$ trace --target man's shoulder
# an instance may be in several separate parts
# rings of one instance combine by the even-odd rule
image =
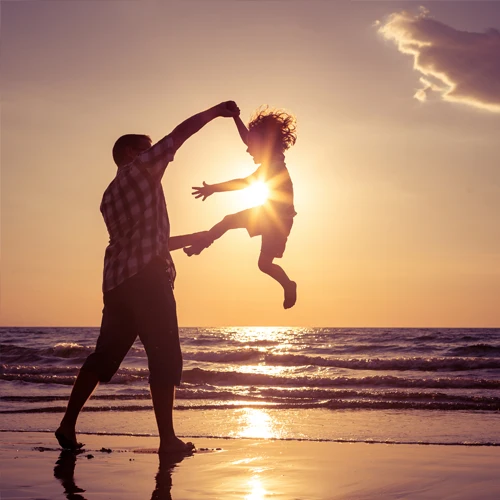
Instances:
[[[114,190],[116,182],[116,175],[109,183],[105,189],[103,193],[102,200],[103,201],[109,196],[110,192],[111,192]]]
[[[120,200],[126,197],[128,203],[138,202],[142,199],[151,195],[151,192],[157,190],[157,184],[148,170],[142,167],[135,162],[120,168],[105,190],[103,194],[100,207],[102,213],[106,206],[112,206]]]
[[[117,190],[119,179],[119,175],[121,175],[120,170],[118,170],[114,178],[111,180],[106,188],[103,193],[102,199],[103,203],[113,192]]]
[[[149,172],[137,161],[135,160],[130,163],[118,169],[115,176],[111,181],[105,191],[104,194],[108,192],[112,192],[117,189],[121,188],[128,183],[136,182],[149,177]]]
[[[127,177],[129,176],[130,169],[130,165],[119,168],[114,177],[110,182],[104,191],[102,197],[100,207],[102,213],[107,205],[118,196],[123,186],[127,181]]]

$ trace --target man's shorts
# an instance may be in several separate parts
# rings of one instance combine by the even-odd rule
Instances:
[[[147,355],[151,381],[160,381],[166,384],[180,385],[182,370],[182,361],[176,311],[176,305],[171,283],[167,273],[165,263],[156,258],[137,274],[115,288],[104,293],[104,307],[100,332],[94,353],[90,354],[81,369],[97,373],[100,381],[109,382],[118,369],[125,356],[138,336],[144,346]]]
[[[268,204],[263,204],[240,212],[242,219],[245,220],[245,227],[250,237],[261,235],[262,239],[261,252],[266,255],[275,258],[281,258],[285,250],[288,237],[291,231],[293,224],[293,216],[284,215],[275,210]]]

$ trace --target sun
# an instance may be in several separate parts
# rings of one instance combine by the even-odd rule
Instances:
[[[244,205],[249,207],[261,205],[267,200],[269,193],[268,187],[265,182],[260,181],[256,181],[247,188],[241,191],[241,199]]]

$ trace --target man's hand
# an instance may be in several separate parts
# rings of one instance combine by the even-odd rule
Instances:
[[[234,117],[239,116],[240,112],[240,110],[234,101],[226,101],[216,106],[219,116],[224,117]]]
[[[206,184],[203,180],[203,186],[201,187],[192,187],[193,190],[192,195],[197,199],[203,196],[202,201],[203,201],[215,192],[213,187],[214,186]]]
[[[183,235],[173,236],[169,237],[169,250],[172,251],[177,250],[181,248],[188,247],[207,237],[209,231],[203,231],[195,233]]]

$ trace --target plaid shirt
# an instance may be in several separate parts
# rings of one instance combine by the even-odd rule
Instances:
[[[168,247],[170,232],[170,225],[161,180],[168,163],[173,160],[175,152],[172,138],[167,136],[136,157],[133,162],[118,169],[116,176],[104,192],[100,208],[110,237],[109,244],[106,249],[104,261],[103,292],[111,290],[140,271],[154,258],[158,256],[165,260],[172,284],[175,278],[175,268]]]

